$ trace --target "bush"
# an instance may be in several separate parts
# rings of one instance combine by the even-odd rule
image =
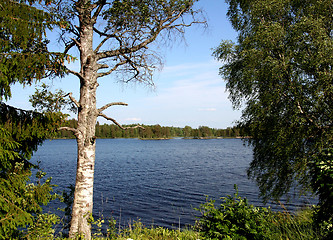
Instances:
[[[199,209],[202,215],[197,222],[195,227],[204,239],[254,239],[316,239],[316,234],[313,227],[313,222],[312,220],[314,211],[310,209],[301,211],[298,215],[293,215],[287,212],[274,212],[269,208],[259,208],[249,204],[246,198],[242,198],[238,196],[238,190],[236,185],[235,187],[236,193],[232,196],[222,197],[222,202],[218,208],[215,207],[215,200],[207,200],[207,202],[201,205]]]
[[[236,192],[233,197],[229,195],[226,197],[221,198],[223,202],[219,208],[215,208],[215,201],[207,199],[206,203],[201,205],[198,210],[201,212],[202,216],[195,226],[201,233],[204,238],[209,239],[268,239],[267,234],[267,224],[268,218],[271,216],[270,211],[272,210],[265,208],[257,208],[249,204],[246,198],[242,198],[238,196],[238,190],[236,185],[235,188]]]

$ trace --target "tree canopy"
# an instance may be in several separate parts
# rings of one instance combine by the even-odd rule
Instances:
[[[296,186],[304,190],[311,189],[319,195],[320,201],[332,202],[332,158],[327,157],[327,151],[332,149],[333,133],[332,126],[333,110],[333,23],[332,19],[333,7],[333,2],[329,0],[228,0],[229,6],[228,15],[233,27],[238,33],[237,43],[222,41],[221,45],[215,49],[214,56],[225,64],[220,68],[220,73],[226,81],[230,98],[235,108],[240,108],[244,106],[240,123],[251,137],[250,142],[254,148],[254,158],[248,171],[249,176],[257,181],[262,195],[265,200],[272,199],[278,199]],[[324,181],[314,174],[314,169],[323,172],[322,167],[318,170],[319,161],[324,165],[327,171],[324,175],[328,178]],[[326,188],[326,198],[319,192]],[[314,178],[318,183],[314,186]],[[332,206],[328,215],[332,214]],[[319,182],[323,187],[320,191]]]

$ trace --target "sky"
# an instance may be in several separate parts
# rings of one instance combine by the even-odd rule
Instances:
[[[208,126],[212,128],[225,128],[233,126],[242,113],[238,110],[233,110],[232,105],[228,98],[228,94],[225,89],[225,82],[218,73],[222,63],[216,61],[212,55],[213,48],[217,47],[222,40],[229,39],[235,41],[236,33],[232,28],[226,16],[227,6],[223,0],[200,0],[197,4],[197,8],[202,8],[207,16],[208,29],[198,26],[189,27],[185,34],[186,43],[177,41],[164,48],[160,49],[164,64],[163,69],[155,74],[154,79],[156,89],[141,85],[127,85],[116,82],[111,76],[100,79],[97,94],[97,108],[111,102],[125,102],[129,106],[114,106],[104,111],[105,114],[115,119],[122,124],[129,124],[136,123],[148,125],[159,124],[163,126],[183,127],[187,125],[196,128],[200,126]],[[35,90],[35,86],[23,87],[15,84],[12,88],[12,97],[7,104],[24,109],[32,109],[28,100]],[[79,100],[79,80],[72,75],[61,79],[48,80],[44,81],[52,86],[53,91],[60,88],[66,92],[72,92],[75,98]],[[100,123],[111,123],[102,118],[97,118]],[[58,48],[54,42],[52,48]]]

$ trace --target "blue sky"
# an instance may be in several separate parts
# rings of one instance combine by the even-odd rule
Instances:
[[[228,94],[225,90],[225,83],[218,73],[220,65],[212,56],[212,49],[219,45],[222,39],[236,39],[236,34],[226,17],[227,6],[223,0],[202,0],[196,5],[206,12],[208,23],[208,30],[195,26],[188,29],[185,35],[186,43],[177,41],[171,44],[172,46],[161,49],[164,65],[162,71],[155,73],[154,81],[157,89],[153,90],[141,85],[126,85],[115,82],[111,76],[100,80],[100,85],[97,91],[97,101],[98,107],[110,102],[122,101],[128,103],[128,107],[117,106],[107,109],[105,114],[116,119],[121,124],[139,123],[150,125],[157,124],[168,126],[183,127],[187,125],[195,128],[199,126],[208,126],[214,128],[225,128],[229,126],[233,126],[235,121],[240,118],[240,111],[234,111],[228,98]],[[32,109],[28,101],[29,97],[34,91],[34,86],[22,88],[19,84],[12,87],[13,97],[6,103],[24,109]],[[79,94],[79,80],[72,76],[61,79],[45,80],[56,89],[62,89],[67,92],[72,92],[78,100]],[[98,118],[100,123],[106,122],[103,118]]]

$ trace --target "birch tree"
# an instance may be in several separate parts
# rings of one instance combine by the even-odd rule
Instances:
[[[177,37],[182,37],[186,28],[198,23],[205,23],[200,10],[195,10],[193,6],[197,0],[146,0],[142,1],[132,0],[59,0],[43,7],[53,13],[57,13],[59,18],[68,22],[63,26],[60,38],[64,44],[64,54],[69,53],[73,49],[77,49],[79,53],[80,70],[76,71],[68,68],[66,73],[73,74],[80,82],[80,99],[75,99],[70,92],[69,97],[76,106],[78,111],[78,124],[77,128],[64,127],[62,128],[73,132],[77,140],[77,166],[75,190],[70,231],[68,235],[72,238],[78,235],[82,235],[89,240],[91,236],[91,227],[88,221],[93,209],[93,192],[96,138],[95,133],[95,127],[98,117],[102,117],[123,128],[116,120],[108,116],[103,112],[114,105],[123,106],[128,104],[121,102],[112,102],[100,107],[96,106],[96,91],[99,85],[99,79],[108,76],[126,83],[133,81],[153,86],[153,72],[161,66],[161,60],[158,54],[152,50],[151,45],[155,42],[162,44]]]
[[[289,190],[295,187],[303,193],[310,189],[318,195],[321,215],[318,219],[332,222],[333,216],[333,167],[332,163],[333,141],[333,106],[332,75],[333,57],[333,24],[332,20],[333,4],[332,0],[304,0],[300,1],[290,0],[228,0],[229,6],[228,16],[234,28],[238,33],[237,45],[225,40],[214,52],[215,57],[225,63],[220,69],[220,73],[226,81],[231,100],[235,108],[245,105],[240,124],[252,138],[248,142],[253,146],[254,156],[247,174],[256,181],[260,189],[261,195],[265,200],[271,199],[277,200],[282,196],[288,194]]]

